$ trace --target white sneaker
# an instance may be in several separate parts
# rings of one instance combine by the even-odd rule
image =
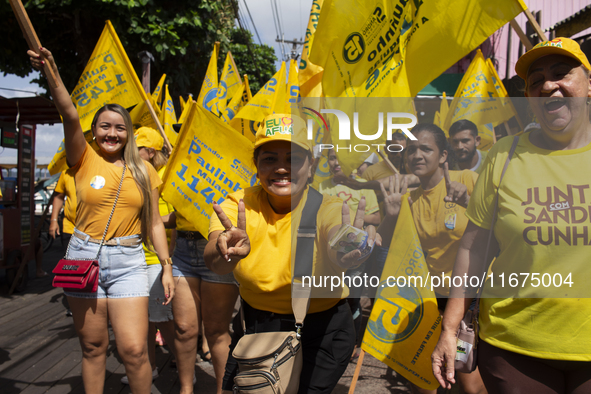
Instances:
[[[158,368],[156,367],[152,372],[152,381],[154,381],[159,376],[158,372]],[[121,383],[127,385],[129,384],[129,380],[126,374],[125,376],[121,378]]]

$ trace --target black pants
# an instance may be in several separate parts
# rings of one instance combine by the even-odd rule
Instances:
[[[489,394],[584,394],[591,393],[591,362],[541,359],[520,354],[498,348],[481,340],[479,344],[478,363],[479,370],[486,388]]]
[[[303,367],[300,378],[299,393],[323,393],[330,394],[346,369],[355,344],[355,331],[349,305],[342,299],[337,305],[323,312],[308,314],[305,319],[302,334]],[[264,332],[281,331],[295,331],[295,320],[293,314],[278,314],[255,309],[244,302],[246,329],[247,334]],[[238,371],[238,364],[232,356],[232,352],[238,341],[243,335],[242,324],[238,313],[233,323],[234,331],[223,382],[223,390],[232,390],[234,377]]]

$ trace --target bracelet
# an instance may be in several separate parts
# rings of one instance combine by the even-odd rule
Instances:
[[[171,265],[173,264],[172,259],[172,258],[168,257],[170,258],[168,258],[163,261],[161,261],[161,264],[162,266]]]

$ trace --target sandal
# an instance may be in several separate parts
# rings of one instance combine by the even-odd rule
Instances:
[[[198,359],[197,362],[207,362],[211,363],[213,361],[211,361],[212,359],[210,351],[205,352],[199,351],[198,355]]]

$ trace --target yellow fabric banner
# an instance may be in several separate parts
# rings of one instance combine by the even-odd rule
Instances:
[[[106,104],[119,104],[125,108],[129,108],[147,99],[147,95],[144,91],[135,71],[110,21],[107,21],[102,33],[80,78],[70,97],[76,108],[79,115],[82,130],[87,131],[91,129],[91,124],[95,113]],[[50,174],[54,175],[67,169],[65,151],[59,148],[48,167]]]
[[[142,102],[135,107],[130,111],[130,115],[135,129],[143,126],[152,128],[158,131],[158,126],[152,116],[146,103]],[[152,95],[149,99],[156,115],[160,120],[161,114],[160,107],[156,103]]]
[[[162,111],[160,117],[160,121],[166,135],[170,143],[174,147],[176,144],[178,136],[173,127],[173,125],[177,123],[177,118],[175,112],[173,101],[169,93],[168,84],[166,84],[164,98],[162,106]]]
[[[245,106],[241,108],[229,124],[241,134],[254,142],[254,137],[258,128],[259,123],[267,116],[275,112],[274,105],[281,105],[281,109],[284,109],[286,98],[286,69],[285,62],[282,62],[281,68],[259,91],[255,96],[251,98]]]
[[[158,108],[159,108],[163,105],[161,105],[162,101],[162,95],[164,84],[166,78],[166,74],[163,74],[153,92],[152,93],[152,98],[154,99],[154,103],[157,103]]]
[[[487,127],[481,127],[487,124],[497,125],[512,118],[515,114],[510,98],[506,97],[506,92],[494,68],[490,67],[480,50],[478,50],[463,78],[457,90],[449,112],[446,118],[444,130],[448,130],[455,121],[462,119],[470,120],[479,127],[479,134],[481,138],[480,150],[488,150],[493,144],[493,132]]]
[[[218,112],[223,114],[229,99],[233,98],[236,91],[240,89],[242,82],[238,70],[231,53],[228,50],[221,77],[217,96],[218,100]]]
[[[219,114],[217,106],[218,106],[218,97],[217,99],[218,85],[217,60],[218,58],[218,46],[214,44],[214,48],[211,55],[208,67],[197,101],[198,104],[217,115]]]
[[[431,356],[441,332],[441,321],[434,292],[430,288],[428,281],[428,270],[407,199],[403,197],[401,210],[391,244],[374,303],[363,338],[362,349],[386,364],[414,384],[422,388],[434,390],[439,386],[433,375],[431,367]]]
[[[245,90],[245,87],[242,83],[240,89],[236,90],[233,97],[225,108],[221,115],[221,119],[228,123],[231,121],[243,105],[243,98]]]
[[[324,68],[322,87],[325,95],[329,97],[385,97],[383,92],[390,90],[390,95],[398,97],[413,97],[426,85],[457,61],[479,45],[494,32],[512,19],[527,7],[521,0],[498,0],[493,3],[488,0],[450,0],[428,1],[386,0],[325,0],[309,57],[310,61]]]
[[[212,205],[213,201],[220,203],[231,193],[243,188],[253,186],[257,181],[255,168],[252,163],[252,143],[247,139],[236,134],[234,129],[193,101],[190,105],[190,112],[179,134],[178,143],[169,160],[163,180],[162,198],[168,202],[197,228],[204,237],[208,236],[209,221],[213,211]]]
[[[298,78],[298,69],[296,61],[292,59],[290,62],[287,87],[287,101],[285,105],[285,112],[283,113],[291,114],[292,110],[292,106],[296,105],[300,96],[300,90]]]
[[[323,68],[310,62],[309,57],[309,51],[312,46],[320,15],[321,8],[323,4],[324,0],[313,0],[303,48],[299,65],[299,72],[298,76],[300,89],[300,95],[303,97],[322,97],[322,83]]]
[[[181,114],[184,110],[186,102],[182,96],[179,96],[180,105],[181,109]]]
[[[191,105],[194,101],[190,95],[185,104],[185,106],[178,120],[179,125],[180,124],[183,124],[190,111]]]
[[[449,105],[447,97],[445,92],[443,92],[443,96],[441,100],[439,113],[440,121],[437,125],[445,131],[446,135],[449,135],[447,134],[447,130],[445,127],[445,121],[448,115],[449,111]]]

